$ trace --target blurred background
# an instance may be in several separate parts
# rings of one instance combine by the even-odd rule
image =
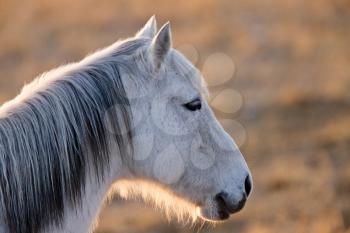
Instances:
[[[134,34],[151,15],[155,14],[159,25],[169,20],[172,26],[174,45],[186,54],[205,75],[212,93],[210,100],[216,114],[240,146],[253,173],[255,184],[253,195],[244,210],[230,219],[227,223],[199,228],[189,227],[167,221],[162,214],[142,204],[117,200],[104,208],[96,233],[186,233],[190,232],[243,233],[296,233],[350,233],[350,26],[350,2],[346,0],[264,0],[197,0],[193,1],[183,0],[170,1],[152,0],[141,1],[129,0],[25,0],[0,0],[0,104],[14,97],[23,85],[42,72],[66,63],[79,60],[92,51]]]

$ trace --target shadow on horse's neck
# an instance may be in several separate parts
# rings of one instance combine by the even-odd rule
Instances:
[[[65,209],[64,216],[62,222],[59,227],[53,226],[45,230],[45,232],[56,233],[65,233],[69,232],[80,233],[84,233],[92,231],[94,229],[96,220],[103,205],[107,201],[113,196],[112,189],[113,184],[124,177],[129,173],[127,169],[122,163],[120,156],[113,156],[110,162],[111,169],[105,175],[102,181],[95,178],[98,176],[95,174],[88,174],[87,180],[81,200],[75,206],[69,207]],[[112,150],[112,153],[118,153],[118,152]]]

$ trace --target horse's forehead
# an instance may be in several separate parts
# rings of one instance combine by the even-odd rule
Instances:
[[[207,93],[206,86],[205,82],[199,70],[189,61],[181,54],[175,50],[174,50],[171,55],[170,60],[170,64],[171,68],[179,78],[192,86],[197,90],[201,92]]]

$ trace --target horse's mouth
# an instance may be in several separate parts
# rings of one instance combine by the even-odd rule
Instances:
[[[208,205],[202,206],[197,208],[197,213],[200,218],[206,221],[213,222],[225,221],[226,220],[230,217],[230,215],[234,214],[242,210],[245,204],[245,199],[239,202],[234,206],[230,206],[226,204],[223,200],[216,198],[214,202],[210,202],[206,204]]]
[[[218,222],[227,220],[230,216],[230,212],[229,214],[228,210],[224,209],[211,210],[204,207],[199,207],[197,211],[198,213],[198,215],[202,220],[210,222]]]

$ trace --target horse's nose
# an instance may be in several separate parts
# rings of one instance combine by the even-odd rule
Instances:
[[[215,196],[215,200],[216,200],[219,206],[219,207],[222,211],[226,211],[230,213],[231,214],[235,213],[241,210],[244,206],[247,198],[245,194],[243,194],[242,198],[238,201],[232,200],[226,192],[220,192]]]
[[[249,175],[247,175],[247,176],[244,183],[245,190],[246,196],[247,198],[250,194],[252,189],[252,184],[251,179]]]

